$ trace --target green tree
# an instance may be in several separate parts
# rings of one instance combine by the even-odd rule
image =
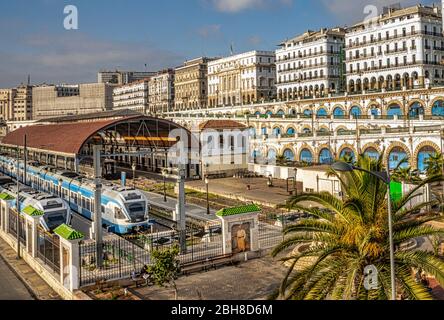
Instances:
[[[340,180],[345,198],[339,199],[327,192],[317,193],[308,193],[292,197],[288,200],[288,207],[303,211],[319,219],[303,219],[284,229],[286,239],[274,249],[272,256],[276,256],[293,250],[282,258],[290,266],[280,288],[272,297],[282,299],[378,299],[385,300],[390,298],[390,252],[387,207],[387,185],[368,173],[356,170],[351,172],[341,173],[332,170],[332,174]],[[434,176],[423,181],[397,202],[392,204],[393,236],[395,247],[395,265],[397,292],[410,299],[431,299],[432,297],[424,285],[415,281],[414,270],[421,269],[435,277],[440,284],[444,286],[444,261],[432,252],[402,249],[400,245],[416,238],[444,234],[444,230],[427,225],[429,221],[437,220],[439,216],[431,212],[416,214],[417,210],[431,206],[435,202],[420,203],[408,208],[409,201],[416,197],[414,193],[427,183],[444,180],[442,176]],[[364,267],[374,265],[378,271],[378,289],[367,291],[364,287]],[[382,157],[377,161],[364,157],[360,157],[357,164],[362,168],[373,171],[383,171]],[[322,209],[313,206],[307,207],[303,202],[317,203]]]
[[[176,281],[178,278],[181,270],[180,265],[180,261],[178,260],[179,250],[178,246],[174,246],[166,249],[155,250],[151,253],[151,257],[154,263],[148,266],[147,269],[148,274],[150,274],[153,279],[155,284],[161,287],[166,287],[170,286],[173,287],[175,294],[175,300],[179,299],[178,298],[178,291]]]
[[[433,176],[442,173],[444,161],[442,153],[432,153],[429,158],[427,158],[425,162],[426,168],[426,173],[428,177]]]
[[[279,165],[285,165],[287,161],[286,157],[283,155],[280,155],[276,156],[276,164]]]
[[[414,170],[413,171],[411,167],[397,167],[391,176],[392,180],[399,182],[413,183],[417,183],[421,181],[418,170]]]

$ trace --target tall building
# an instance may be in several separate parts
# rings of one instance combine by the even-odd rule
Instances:
[[[184,62],[183,66],[176,68],[175,73],[175,110],[184,110],[204,108],[207,108],[208,90],[208,62],[216,59],[206,58],[208,57],[203,57]]]
[[[174,107],[175,92],[174,87],[175,75],[175,71],[172,69],[168,69],[159,72],[154,76],[150,78],[148,91],[149,97],[149,107],[150,113],[155,114],[172,111]]]
[[[109,84],[97,83],[90,84],[68,85],[54,85],[34,87],[32,96],[33,110],[33,119],[38,120],[60,116],[84,114],[110,110],[112,109],[113,89],[115,86]]]
[[[7,121],[26,121],[32,119],[32,86],[26,85],[22,85],[18,87],[10,89],[0,89],[0,119]]]
[[[268,101],[274,98],[276,93],[275,84],[276,80],[275,61],[275,53],[270,51],[252,51],[212,61],[208,63],[208,105],[211,107],[222,105],[227,105],[248,104],[263,101]]]
[[[143,113],[147,113],[149,109],[149,96],[148,92],[149,84],[149,79],[148,78],[141,80],[124,85],[114,88],[113,93],[113,110],[128,109],[136,111]]]
[[[310,30],[292,39],[286,41],[281,44],[281,48],[276,51],[277,95],[280,100],[284,100],[293,99],[297,97],[322,96],[341,91],[343,86],[345,73],[345,62],[343,57],[345,30],[341,28],[335,28],[331,29],[322,29],[316,32]]]
[[[418,5],[402,9],[396,8],[389,8],[381,15],[375,19],[361,22],[349,28],[346,34],[346,57],[347,79],[347,92],[359,92],[363,90],[398,90],[437,84],[444,84],[444,67],[442,63],[444,56],[444,40],[442,31],[442,17],[440,8]]]
[[[98,83],[108,83],[120,85],[123,85],[142,80],[149,77],[153,76],[156,72],[151,72],[145,71],[147,72],[124,71],[121,71],[115,70],[117,71],[100,71],[98,74]]]

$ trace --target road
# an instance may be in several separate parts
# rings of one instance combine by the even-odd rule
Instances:
[[[3,259],[0,256],[0,300],[34,300],[34,299],[25,286],[9,268],[5,263]]]

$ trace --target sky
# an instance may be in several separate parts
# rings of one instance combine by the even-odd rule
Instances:
[[[424,0],[223,0],[29,0],[0,0],[0,88],[13,87],[27,81],[28,73],[33,84],[46,83],[69,83],[96,82],[99,69],[118,69],[140,71],[154,71],[181,65],[185,60],[203,56],[220,57],[229,55],[231,44],[235,54],[251,50],[275,50],[280,42],[304,32],[321,28],[350,25],[366,18],[369,12],[365,10],[368,5],[375,5],[380,11],[383,6],[395,3],[405,6],[420,3],[428,5],[436,1]],[[64,7],[73,4],[78,10],[78,30],[68,30],[64,29]]]

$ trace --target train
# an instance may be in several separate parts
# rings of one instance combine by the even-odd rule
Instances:
[[[102,225],[110,232],[122,235],[141,232],[150,228],[153,223],[149,218],[149,205],[147,197],[139,190],[129,187],[124,187],[110,183],[106,183],[102,185],[101,203]],[[62,171],[53,167],[30,161],[26,165],[27,182],[32,188],[52,194],[60,197],[67,202],[72,210],[77,213],[90,220],[93,220],[94,200],[94,181],[86,177],[70,171]],[[9,176],[17,179],[17,160],[4,155],[0,155],[0,171]],[[24,162],[19,160],[19,179],[23,181]]]
[[[67,202],[53,195],[35,190],[22,184],[19,184],[19,189],[20,211],[23,215],[25,209],[31,207],[44,213],[40,220],[40,226],[47,232],[52,232],[59,226],[63,224],[70,225],[72,214],[71,210]],[[12,180],[8,183],[0,183],[0,193],[4,193],[9,195],[11,199],[10,202],[11,207],[16,208],[17,206],[16,200],[17,194],[17,184],[12,182]]]

